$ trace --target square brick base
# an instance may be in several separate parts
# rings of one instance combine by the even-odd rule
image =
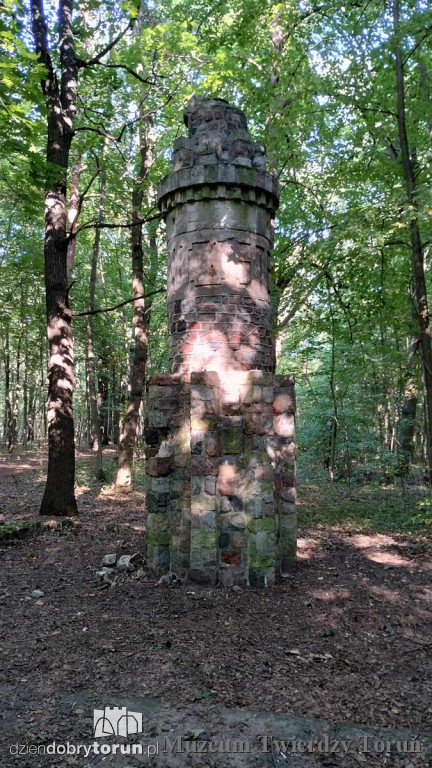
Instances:
[[[257,371],[230,371],[221,377],[215,372],[195,372],[188,375],[157,375],[150,380],[145,437],[146,441],[148,566],[156,573],[171,571],[184,580],[205,584],[266,586],[292,567],[296,551],[295,431],[295,398],[293,377]]]

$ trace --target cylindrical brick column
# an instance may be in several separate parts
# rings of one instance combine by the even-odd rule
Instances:
[[[278,204],[278,181],[265,170],[264,146],[251,140],[243,113],[222,99],[192,99],[184,115],[190,137],[176,140],[172,172],[158,185],[159,203],[167,227],[170,374],[156,376],[150,381],[146,427],[148,491],[147,496],[148,566],[154,571],[169,570],[184,579],[206,584],[268,586],[289,569],[295,554],[295,506],[294,383],[292,377],[273,375],[272,315],[269,288],[269,263],[273,240],[273,217]]]
[[[273,242],[273,217],[278,204],[278,184],[276,178],[265,171],[264,146],[251,140],[243,113],[221,99],[194,99],[184,114],[190,137],[176,140],[173,161],[173,170],[159,185],[159,204],[166,222],[168,253],[168,311],[171,373],[211,370],[219,373],[222,383],[226,371],[261,369],[269,372],[273,370],[272,334],[272,318],[269,288],[269,260]]]

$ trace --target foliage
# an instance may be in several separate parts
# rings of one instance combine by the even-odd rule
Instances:
[[[407,345],[412,330],[411,277],[409,234],[412,209],[406,199],[398,142],[394,55],[395,41],[390,12],[377,2],[321,3],[248,0],[208,4],[198,0],[170,0],[164,3],[103,3],[75,0],[74,20],[78,57],[91,63],[79,69],[78,106],[72,156],[81,163],[80,190],[85,192],[79,220],[71,300],[73,312],[87,310],[91,257],[100,202],[101,180],[105,174],[104,215],[95,305],[104,310],[130,298],[130,232],[132,188],[137,171],[138,133],[146,119],[154,131],[153,161],[145,185],[144,219],[156,213],[156,184],[167,171],[174,138],[182,133],[181,110],[195,92],[226,98],[245,110],[253,137],[266,143],[270,166],[277,170],[281,187],[272,277],[280,371],[297,374],[299,452],[323,466],[329,461],[329,436],[337,414],[335,473],[350,478],[373,466],[382,478],[398,475],[397,438],[406,377]],[[3,340],[1,393],[3,400],[24,386],[37,388],[36,416],[43,434],[43,384],[45,363],[42,251],[42,195],[50,170],[43,161],[45,112],[38,86],[41,72],[28,33],[27,5],[6,0],[0,10],[0,50],[5,61],[0,81],[0,195],[0,299],[5,310],[0,319]],[[403,1],[400,33],[404,54],[408,132],[415,154],[419,216],[424,244],[431,240],[431,10],[426,2]],[[94,331],[101,392],[104,380],[111,382],[104,407],[113,423],[125,408],[131,354],[131,303],[115,311],[94,316]],[[76,354],[75,413],[79,429],[86,431],[86,329],[84,317],[73,320]],[[163,293],[154,300],[150,325],[149,374],[167,369],[167,332]],[[155,224],[143,224],[147,291],[165,285],[166,260],[163,225],[156,223],[157,260],[150,245]],[[424,460],[423,414],[420,397],[415,436],[416,460]],[[92,64],[92,58],[133,21],[131,27],[108,54]],[[19,404],[20,437],[25,435],[23,400]],[[8,354],[11,373],[8,388],[4,379]],[[18,349],[20,338],[25,344],[25,364]],[[2,416],[4,437],[8,429],[6,408]],[[48,10],[50,29],[55,30],[53,11]]]

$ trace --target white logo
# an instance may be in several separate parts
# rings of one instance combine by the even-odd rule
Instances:
[[[120,708],[116,707],[112,708],[106,706],[104,710],[94,710],[94,735],[96,738],[106,736],[126,736],[132,734],[137,734],[142,732],[142,713],[132,712],[128,712],[126,707]]]

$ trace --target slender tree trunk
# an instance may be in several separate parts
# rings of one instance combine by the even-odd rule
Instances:
[[[424,253],[420,230],[418,215],[418,201],[416,195],[416,183],[414,169],[414,162],[411,156],[406,123],[404,66],[403,61],[403,54],[400,36],[400,15],[399,0],[393,0],[393,20],[395,40],[396,77],[397,89],[398,115],[398,132],[406,190],[408,204],[412,211],[410,223],[411,253],[411,263],[414,282],[413,294],[418,322],[424,381],[425,385],[427,420],[428,425],[427,440],[429,481],[432,481],[432,437],[431,433],[432,419],[432,357],[431,334],[426,283],[424,265]]]
[[[8,452],[13,453],[17,440],[18,415],[19,405],[20,377],[21,353],[21,335],[19,335],[17,348],[16,367],[15,386],[15,390],[13,394],[11,394],[11,415],[9,431]]]
[[[94,319],[92,315],[87,315],[87,377],[90,418],[90,442],[95,461],[94,469],[96,478],[100,480],[104,480],[104,474],[102,462],[102,447],[101,430],[98,409],[97,381],[94,348]],[[89,303],[88,308],[90,312],[95,310],[95,296],[97,277],[97,270],[100,252],[101,228],[96,228],[93,244],[89,292]],[[101,178],[100,197],[98,221],[102,222],[104,218],[105,204],[105,191],[106,177],[104,173]]]
[[[330,287],[329,281],[327,281],[327,290],[328,294],[331,320],[331,361],[330,378],[329,382],[333,413],[329,439],[329,462],[328,466],[330,479],[333,483],[335,466],[338,429],[338,405],[336,396],[335,383],[334,379],[335,375],[335,326],[333,308],[331,300]]]
[[[5,380],[5,391],[4,412],[3,435],[3,439],[5,444],[9,443],[10,426],[12,414],[10,385],[10,341],[9,326],[7,323],[5,331],[5,354],[4,358]]]
[[[143,269],[143,257],[142,226],[137,226],[142,220],[142,207],[144,191],[143,186],[152,162],[152,145],[150,139],[150,124],[147,130],[139,133],[140,145],[139,149],[140,159],[140,168],[138,177],[135,182],[132,194],[132,223],[137,225],[131,227],[132,267],[132,284],[134,300],[133,321],[135,347],[131,373],[129,401],[124,421],[123,430],[120,440],[116,486],[117,491],[130,491],[132,482],[133,455],[139,421],[143,389],[145,380],[148,349],[148,333],[151,302],[141,297],[145,294],[145,289]]]
[[[73,0],[59,0],[59,53],[61,68],[60,83],[54,69],[48,45],[48,35],[42,0],[31,0],[31,18],[37,56],[44,68],[41,83],[48,114],[47,160],[51,168],[58,168],[57,180],[45,194],[45,235],[44,250],[47,332],[49,347],[47,415],[48,425],[48,467],[46,484],[40,510],[41,515],[77,515],[77,508],[74,491],[75,457],[73,414],[74,368],[73,343],[69,305],[67,273],[67,253],[68,249],[66,203],[66,183],[76,104],[77,71],[72,24]]]
[[[405,475],[409,473],[414,451],[414,442],[413,444],[415,430],[418,393],[418,386],[416,370],[417,366],[417,353],[420,341],[417,331],[412,333],[408,354],[407,371],[407,377],[405,385],[404,395],[399,426],[398,446],[400,459],[400,472]]]

